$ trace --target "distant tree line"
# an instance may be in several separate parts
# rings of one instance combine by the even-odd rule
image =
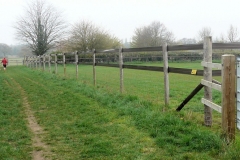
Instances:
[[[23,57],[25,55],[32,55],[32,53],[28,46],[26,45],[12,45],[10,46],[6,44],[2,43],[0,43],[0,58],[3,57],[14,56],[18,56]]]

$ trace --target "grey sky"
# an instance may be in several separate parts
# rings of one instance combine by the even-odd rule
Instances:
[[[168,29],[174,33],[176,39],[187,38],[195,38],[197,35],[199,30],[205,27],[211,27],[213,34],[213,39],[220,35],[221,33],[226,36],[228,30],[231,24],[240,29],[240,0],[46,0],[46,2],[52,4],[56,9],[64,12],[63,14],[66,21],[70,24],[84,20],[90,20],[95,24],[102,27],[121,39],[130,39],[134,32],[135,28],[150,24],[153,21],[159,21],[165,24]],[[0,43],[5,43],[9,45],[19,43],[15,39],[13,26],[17,19],[17,17],[24,14],[24,8],[30,0],[0,0]]]

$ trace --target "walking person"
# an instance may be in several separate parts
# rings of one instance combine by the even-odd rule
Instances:
[[[6,70],[6,67],[8,63],[8,61],[5,57],[1,60],[3,61],[1,62],[3,65],[4,70]]]

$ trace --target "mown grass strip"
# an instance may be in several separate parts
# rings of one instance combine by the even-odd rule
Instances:
[[[48,134],[45,140],[52,147],[57,159],[133,159],[137,159],[137,157],[141,157],[144,159],[151,159],[151,157],[156,157],[160,156],[160,150],[155,147],[154,141],[149,138],[147,134],[139,132],[136,128],[131,125],[130,117],[120,117],[123,119],[119,119],[116,112],[102,107],[91,98],[89,98],[76,92],[72,92],[70,89],[66,89],[64,84],[70,82],[65,80],[58,84],[59,80],[52,77],[44,77],[52,79],[52,81],[48,80],[48,84],[44,85],[40,82],[47,79],[37,77],[38,82],[32,81],[32,77],[36,76],[32,72],[31,77],[23,74],[22,72],[23,77],[18,77],[18,82],[28,91],[30,104],[36,112],[36,116],[38,119],[41,126],[45,126],[45,130]],[[39,76],[43,77],[46,75],[41,75]],[[153,152],[157,154],[150,154]]]
[[[219,159],[229,157],[230,150],[226,152],[226,146],[219,133],[203,126],[195,121],[192,121],[193,116],[188,114],[189,112],[176,113],[171,110],[163,113],[152,103],[139,99],[138,96],[128,95],[121,95],[114,93],[110,94],[100,89],[97,90],[81,82],[71,79],[60,77],[50,74],[37,71],[33,71],[27,68],[22,67],[20,68],[12,68],[12,72],[11,77],[18,78],[18,81],[27,92],[33,109],[36,113],[39,122],[45,129],[47,133],[45,141],[53,147],[53,151],[56,159],[127,159]],[[233,158],[239,157],[239,154],[234,154]],[[233,147],[232,151],[237,148]]]
[[[15,86],[12,83],[11,79],[7,78],[5,74],[9,74],[2,71],[0,71],[0,107],[0,159],[31,159],[31,153],[32,149],[31,144],[31,135],[27,127],[27,123],[25,118],[26,118],[23,112],[22,99],[20,92],[16,90]]]

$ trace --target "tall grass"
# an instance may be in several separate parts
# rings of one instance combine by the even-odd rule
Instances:
[[[170,74],[170,90],[171,94],[170,105],[166,112],[162,112],[163,102],[163,80],[162,73],[145,71],[128,70],[124,70],[124,80],[125,90],[124,94],[119,94],[119,90],[118,69],[102,67],[97,67],[97,88],[92,87],[92,70],[91,66],[80,66],[79,71],[79,81],[75,80],[74,67],[67,66],[67,76],[63,76],[63,73],[60,68],[57,76],[53,74],[30,69],[25,67],[13,67],[9,68],[7,74],[2,75],[11,82],[11,78],[15,79],[24,89],[39,124],[45,129],[44,140],[50,147],[53,154],[52,159],[217,159],[240,158],[237,152],[239,139],[236,143],[228,147],[220,135],[220,115],[214,112],[214,127],[210,128],[202,126],[203,116],[203,109],[199,99],[203,96],[201,91],[180,113],[174,110],[199,82],[201,77],[175,74]],[[219,93],[216,93],[215,100],[219,101]]]

